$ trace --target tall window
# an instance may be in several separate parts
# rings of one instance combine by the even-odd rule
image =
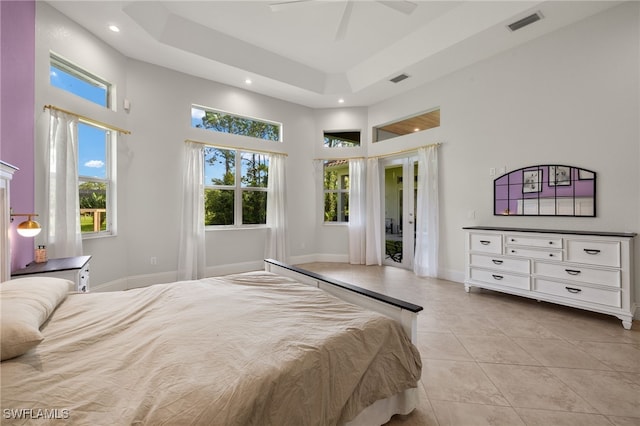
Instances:
[[[78,169],[79,183],[78,187],[79,195],[81,231],[84,235],[113,234],[115,230],[115,187],[113,171],[115,167],[114,147],[115,143],[115,134],[108,130],[81,122],[78,125]]]
[[[259,153],[237,150],[212,147],[206,147],[204,156],[205,184],[205,226],[218,225],[234,226],[266,224],[267,191],[269,164],[268,156]]]
[[[232,114],[225,112],[192,105],[192,127],[201,128],[217,132],[247,136],[270,141],[282,141],[282,124],[266,120],[247,117]]]
[[[324,164],[324,222],[348,222],[349,208],[349,160],[327,160]]]
[[[110,108],[112,85],[106,81],[71,63],[52,53],[50,59],[50,84],[54,86],[102,106],[108,108]]]

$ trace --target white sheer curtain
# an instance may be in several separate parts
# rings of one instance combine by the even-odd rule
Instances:
[[[349,260],[351,264],[365,264],[366,262],[366,197],[366,164],[364,159],[349,159],[349,223],[348,227],[349,233]]]
[[[80,222],[78,179],[78,121],[77,117],[55,110],[51,109],[50,114],[48,143],[47,148],[47,173],[48,177],[46,187],[47,194],[46,205],[46,220],[48,257],[55,258],[77,256],[82,255],[82,240]]]
[[[416,222],[416,244],[414,260],[414,272],[419,276],[438,277],[439,214],[438,191],[438,173],[437,144],[418,149],[418,186]]]
[[[204,201],[204,146],[194,142],[185,142],[185,149],[183,179],[183,193],[181,211],[181,232],[180,237],[177,280],[191,280],[203,278],[205,274],[206,257],[205,244]]]
[[[268,229],[265,254],[267,258],[274,259],[283,262],[287,262],[286,225],[286,181],[285,168],[286,156],[282,154],[270,154],[269,165],[267,200],[267,225]]]
[[[366,190],[368,195],[366,199],[366,265],[382,265],[382,233],[380,187],[379,160],[376,158],[371,158],[367,160],[366,175]]]

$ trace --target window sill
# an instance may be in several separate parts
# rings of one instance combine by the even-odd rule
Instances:
[[[253,225],[233,226],[229,226],[221,225],[219,226],[205,226],[205,232],[214,231],[223,231],[252,230],[269,229],[268,225]]]
[[[100,233],[86,233],[82,234],[82,240],[88,240],[104,238],[112,237],[116,237],[117,235],[116,233],[110,232],[102,232]]]

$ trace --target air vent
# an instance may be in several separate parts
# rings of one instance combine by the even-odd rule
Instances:
[[[539,12],[530,15],[508,25],[508,27],[511,31],[515,31],[529,25],[542,19],[543,15]]]
[[[398,83],[410,77],[404,73],[388,80],[394,83]]]

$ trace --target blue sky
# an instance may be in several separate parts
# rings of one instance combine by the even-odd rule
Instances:
[[[106,178],[106,130],[81,123],[78,125],[78,132],[79,146],[78,153],[79,175],[102,178]],[[106,88],[91,84],[71,74],[54,67],[50,67],[50,81],[52,85],[74,94],[90,101],[106,107]]]

